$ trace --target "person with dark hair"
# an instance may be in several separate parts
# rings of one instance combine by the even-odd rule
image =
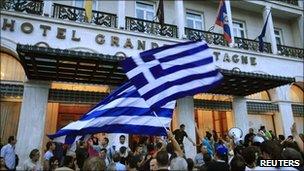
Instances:
[[[43,160],[44,158],[43,166],[43,170],[49,170],[49,164],[50,166],[49,162],[50,158],[54,156],[53,154],[53,150],[54,151],[56,147],[54,142],[50,141],[48,143],[47,141],[46,148],[46,153],[44,155]]]
[[[249,169],[254,169],[256,166],[257,159],[258,155],[258,151],[257,147],[253,146],[249,146],[251,147],[248,147],[242,150],[242,155],[244,160],[246,164],[246,169],[251,170]]]
[[[206,152],[203,156],[204,164],[198,169],[201,171],[207,171],[208,167],[212,161],[212,157],[207,153]]]
[[[187,161],[188,171],[192,171],[194,167],[194,162],[191,158],[187,158],[186,161]]]
[[[285,141],[285,136],[283,135],[278,135],[278,138],[280,139],[278,139],[281,144]]]
[[[254,131],[254,129],[253,128],[249,128],[249,133],[245,135],[244,142],[244,146],[247,147],[251,145],[252,145],[254,136],[255,136]]]
[[[29,160],[28,158],[23,164],[23,169],[21,170],[30,171],[37,171],[42,170],[42,167],[39,161],[40,153],[38,149],[34,149],[30,152],[29,156]]]
[[[260,134],[266,138],[268,140],[272,140],[272,135],[268,132],[270,131],[267,131],[265,126],[261,126],[259,130]]]
[[[138,167],[138,159],[134,156],[130,156],[132,157],[129,157],[128,161],[127,164],[128,162],[127,167],[128,171],[135,171],[139,169],[137,169]]]
[[[59,159],[57,157],[53,156],[54,157],[51,157],[49,161],[49,165],[50,171],[53,171],[59,167]]]
[[[87,142],[87,148],[89,156],[90,157],[97,157],[99,156],[100,148],[99,144],[99,140],[96,136],[95,138],[95,135],[92,135]]]
[[[146,170],[155,171],[158,169],[157,160],[154,158],[152,158],[149,164],[149,169]]]
[[[16,160],[15,145],[17,141],[14,136],[10,136],[8,139],[8,144],[7,144],[1,148],[1,154],[0,156],[3,157],[7,168],[10,170],[14,170],[15,169],[17,165]]]
[[[202,145],[200,147],[200,152],[196,154],[194,161],[195,167],[197,168],[201,167],[204,163],[204,154],[208,154],[207,147]]]
[[[193,145],[194,146],[196,145],[193,140],[189,137],[185,131],[185,125],[183,124],[181,124],[179,129],[177,129],[173,131],[173,135],[174,135],[176,140],[183,150],[184,149],[183,140],[185,136]]]
[[[158,167],[158,171],[168,171],[169,157],[167,152],[165,151],[159,151],[156,156],[157,165]]]
[[[0,170],[3,171],[8,170],[8,169],[5,164],[4,158],[2,157],[0,157]]]
[[[230,163],[230,171],[244,171],[246,167],[246,165],[244,159],[239,155],[235,155],[237,156],[234,156]]]
[[[56,171],[71,171],[75,170],[74,157],[68,155],[64,157],[63,166],[64,167],[60,167],[56,169],[54,170]]]
[[[106,170],[106,166],[104,161],[98,157],[91,157],[93,158],[89,158],[84,162],[83,169],[81,170],[86,171],[102,171]]]
[[[215,160],[210,163],[207,169],[207,170],[218,171],[216,170],[225,171],[229,171],[229,166],[227,162],[228,162],[228,150],[227,148],[223,146],[219,146],[216,150],[215,155]]]
[[[125,165],[120,162],[121,160],[121,158],[119,154],[117,153],[116,152],[113,156],[113,161],[109,166],[107,170],[125,170],[127,169]]]
[[[78,145],[75,152],[76,154],[76,159],[77,159],[76,161],[79,168],[82,169],[84,162],[89,156],[87,150],[85,146],[85,142],[84,141],[80,141],[79,140]]]
[[[300,152],[292,148],[285,148],[282,152],[282,159],[287,160],[299,160],[300,162],[300,166],[298,167],[295,168],[299,170],[301,169],[304,170],[303,165],[304,167],[304,161],[302,156]]]

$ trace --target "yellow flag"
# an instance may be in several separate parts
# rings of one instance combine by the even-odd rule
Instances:
[[[85,17],[86,21],[91,22],[92,16],[92,9],[93,1],[91,0],[85,0]]]

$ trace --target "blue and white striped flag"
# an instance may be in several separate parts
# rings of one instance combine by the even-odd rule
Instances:
[[[157,118],[143,98],[141,98],[135,87],[128,82],[127,82],[112,93],[92,109],[79,120],[71,123],[59,130],[56,134],[48,135],[50,139],[54,139],[59,142],[70,144],[84,136],[89,134],[93,134],[102,132],[107,133],[123,133],[147,135],[167,135],[164,126],[168,128],[170,126],[173,110],[175,106],[175,101],[168,102],[167,104],[155,111]]]
[[[215,66],[213,60],[212,51],[205,42],[195,41],[197,42],[188,42],[165,46],[139,53],[139,55],[127,58],[122,63],[123,69],[131,82],[137,89],[139,93],[146,101],[149,106],[154,110],[170,101],[187,96],[194,95],[201,92],[206,92],[219,84],[222,78],[221,74]]]

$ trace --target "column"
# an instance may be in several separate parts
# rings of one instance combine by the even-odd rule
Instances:
[[[277,45],[274,32],[274,27],[273,23],[272,14],[270,13],[268,20],[267,26],[266,33],[267,40],[270,40],[272,51],[273,54],[277,54]],[[271,11],[271,7],[267,6],[266,6],[263,11],[263,26],[266,21],[268,13]]]
[[[182,0],[179,0],[175,1],[175,9],[176,15],[174,16],[176,16],[178,31],[178,35],[179,39],[183,39],[185,36],[185,18],[184,1]]]
[[[304,42],[303,35],[304,37],[303,32],[303,26],[304,22],[303,24],[304,16],[302,15],[298,17],[297,20],[299,31],[299,33],[300,37],[299,35],[300,41],[300,43],[298,47],[301,47],[302,44],[302,47]],[[298,2],[301,4],[301,3],[299,0]],[[303,4],[304,2],[304,1],[302,2]]]
[[[45,123],[46,114],[48,98],[49,90],[49,83],[45,82],[28,81],[24,85],[23,99],[22,102],[20,115],[18,127],[17,137],[16,152],[19,157],[19,165],[23,163],[28,158],[30,151],[36,148],[40,150],[43,142]]]
[[[44,6],[43,7],[43,15],[48,17],[52,15],[52,8],[53,2],[48,0],[44,0],[46,1],[43,1]]]
[[[181,124],[184,124],[185,126],[185,130],[188,136],[195,142],[196,142],[195,122],[194,117],[194,104],[193,97],[191,96],[190,96],[177,100],[177,106],[176,111],[179,122],[178,128]],[[186,138],[184,138],[183,143],[184,143],[186,156],[188,158],[194,158],[196,154],[196,147]]]
[[[274,103],[278,104],[279,112],[280,113],[276,113],[277,117],[276,118],[280,121],[276,121],[282,124],[280,125],[276,125],[276,127],[280,127],[283,129],[281,130],[286,137],[292,134],[290,129],[293,123],[294,123],[294,119],[292,111],[291,103],[289,99],[290,85],[286,85],[284,86],[279,87],[269,90],[269,91],[271,98],[271,99]]]
[[[227,10],[228,21],[229,23],[230,31],[231,35],[232,43],[229,44],[230,47],[233,47],[234,43],[234,37],[233,30],[232,15],[231,9],[230,0],[226,1],[225,2]]]
[[[246,99],[243,97],[237,96],[233,98],[232,106],[233,110],[235,123],[235,127],[239,127],[243,132],[243,136],[242,139],[248,132],[248,127],[249,123],[248,116],[248,112],[247,108]]]
[[[118,3],[118,28],[123,29],[124,29],[125,25],[125,0],[119,0]]]

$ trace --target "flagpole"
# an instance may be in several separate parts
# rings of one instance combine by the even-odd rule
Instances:
[[[161,121],[159,117],[154,110],[153,112],[152,110],[153,113],[156,117],[160,123],[164,128],[166,131],[169,131],[165,126],[162,121]]]

